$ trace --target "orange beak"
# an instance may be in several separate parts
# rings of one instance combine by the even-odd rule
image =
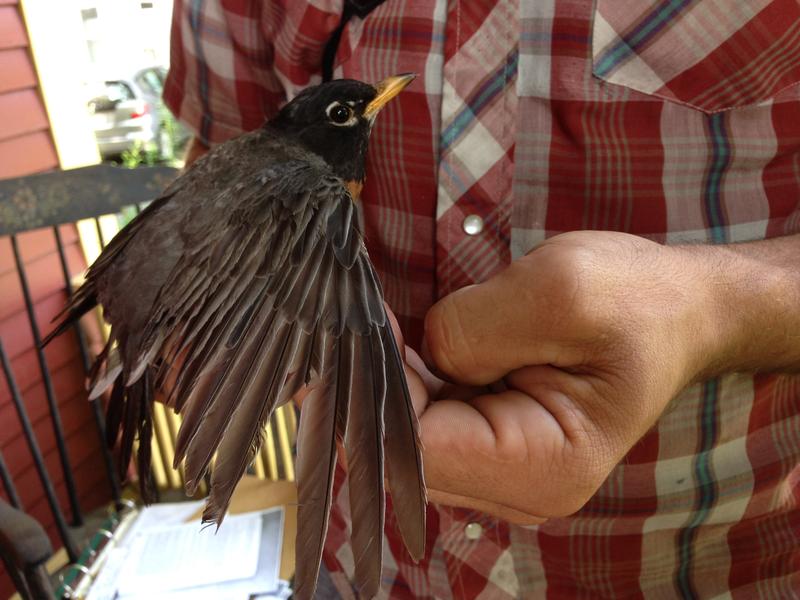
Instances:
[[[407,73],[389,77],[374,85],[377,91],[377,95],[367,106],[364,112],[364,116],[372,121],[379,111],[392,99],[397,95],[410,83],[416,78],[416,73]]]

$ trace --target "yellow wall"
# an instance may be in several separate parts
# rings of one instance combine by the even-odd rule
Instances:
[[[88,56],[80,13],[72,2],[60,0],[22,0],[21,4],[26,22],[32,52],[35,62],[61,168],[68,169],[98,163],[99,157],[80,74],[86,71]]]

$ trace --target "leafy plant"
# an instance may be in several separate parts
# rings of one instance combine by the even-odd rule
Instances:
[[[184,129],[165,106],[161,105],[158,109],[158,116],[161,124],[158,141],[145,143],[137,142],[132,149],[124,151],[121,155],[122,165],[127,168],[134,168],[142,165],[151,166],[158,164],[164,164],[170,166],[181,167],[183,162],[177,158],[182,154],[189,136]]]
[[[151,166],[159,163],[159,150],[156,144],[151,142],[145,143],[137,140],[132,149],[124,151],[121,155],[122,165],[127,168],[134,168],[142,165]]]

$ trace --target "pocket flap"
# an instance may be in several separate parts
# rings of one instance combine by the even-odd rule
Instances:
[[[794,0],[597,0],[592,43],[594,75],[610,83],[626,86],[641,92],[689,105],[708,113],[764,102],[786,87],[800,82],[800,3]]]

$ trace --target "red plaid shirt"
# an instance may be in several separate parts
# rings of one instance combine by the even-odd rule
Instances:
[[[388,297],[412,346],[420,340],[424,313],[436,299],[464,285],[485,280],[547,237],[577,228],[625,231],[666,243],[728,243],[800,232],[800,85],[800,7],[796,0],[594,0],[388,0],[363,20],[355,18],[345,29],[336,59],[336,76],[374,81],[393,73],[415,71],[422,77],[383,112],[373,132],[363,201],[368,239]],[[417,565],[406,556],[389,508],[385,540],[386,555],[381,598],[677,597],[791,597],[800,591],[800,377],[733,374],[685,389],[579,513],[532,528],[518,527],[472,511],[430,506],[427,556]],[[322,47],[339,22],[342,0],[176,0],[171,71],[164,96],[171,108],[207,142],[218,142],[257,126],[300,88],[319,81]],[[352,598],[347,492],[340,472],[324,560],[345,598]]]

